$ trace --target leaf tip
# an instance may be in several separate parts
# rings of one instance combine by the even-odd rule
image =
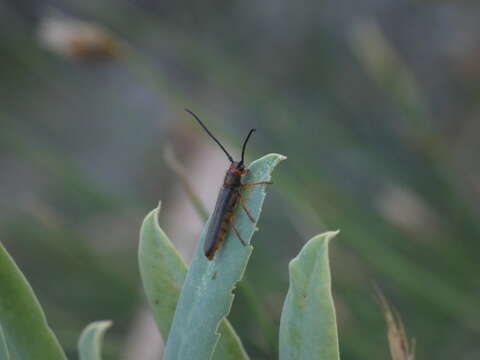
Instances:
[[[99,325],[100,325],[106,328],[110,328],[113,324],[113,321],[111,320],[102,320],[104,321],[99,321]]]
[[[271,159],[277,163],[283,161],[287,159],[287,157],[281,154],[275,153],[270,153],[263,156],[258,159],[253,161],[252,164],[257,162],[261,162],[268,159]]]
[[[297,263],[303,260],[299,260],[307,257],[316,252],[319,248],[323,247],[327,250],[330,240],[332,239],[339,233],[339,229],[335,231],[329,231],[319,234],[315,236],[309,240],[304,245],[296,257],[291,260],[289,264],[289,269],[293,269]]]
[[[337,230],[333,231],[328,231],[315,236],[310,240],[307,244],[311,242],[325,242],[328,244],[331,240],[337,236],[340,231],[341,230]]]
[[[99,320],[101,321],[96,321],[89,324],[85,329],[85,330],[93,328],[104,330],[106,330],[112,326],[113,325],[113,321],[109,320]]]
[[[159,224],[159,220],[161,219],[159,219],[162,203],[160,199],[157,206],[153,211],[155,215],[155,219],[157,224]]]
[[[337,236],[340,232],[340,230],[337,230],[333,231],[329,231],[322,234],[321,233],[321,237],[323,235],[324,236],[326,241],[328,242]]]

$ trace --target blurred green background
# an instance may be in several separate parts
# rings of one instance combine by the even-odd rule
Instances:
[[[279,314],[288,285],[288,262],[310,236],[325,230],[342,230],[332,247],[333,288],[338,314],[342,359],[388,359],[384,321],[372,288],[378,284],[402,315],[409,334],[416,338],[418,358],[469,360],[480,358],[479,204],[480,196],[480,6],[478,2],[382,0],[356,1],[151,1],[0,0],[0,237],[30,281],[46,311],[50,323],[71,358],[76,358],[76,342],[81,329],[91,320],[112,319],[115,325],[106,338],[106,359],[123,359],[138,309],[145,307],[136,262],[137,233],[144,215],[162,199],[164,215],[174,208],[179,192],[178,179],[162,159],[166,145],[171,146],[185,164],[198,167],[191,180],[199,183],[212,158],[193,158],[202,143],[222,155],[182,108],[188,107],[197,112],[235,155],[250,126],[259,129],[250,144],[248,159],[269,152],[283,153],[289,158],[276,173],[255,240],[256,248],[246,274],[262,316],[252,310],[252,298],[238,293],[230,318],[253,359],[276,359]],[[210,185],[213,198],[228,164],[225,158]]]

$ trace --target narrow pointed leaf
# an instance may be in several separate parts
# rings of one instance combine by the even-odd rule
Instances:
[[[158,220],[160,211],[160,207],[154,210],[147,215],[143,223],[140,234],[139,257],[140,272],[146,296],[155,318],[158,327],[165,341],[168,337],[176,306],[187,271],[186,265],[163,230],[159,227]],[[221,339],[215,351],[214,360],[247,360],[248,357],[239,338],[228,321],[224,318],[220,325]]]
[[[229,313],[233,300],[233,291],[237,283],[242,277],[252,250],[251,245],[243,246],[232,231],[228,233],[225,240],[211,262],[204,255],[203,246],[207,224],[199,241],[178,302],[165,353],[165,360],[198,359],[210,359],[220,335],[221,329],[217,330],[220,321]],[[276,154],[269,154],[257,160],[250,165],[249,172],[242,181],[246,183],[270,180],[271,173],[278,163],[286,157]],[[246,188],[243,194],[245,198],[244,203],[254,218],[258,220],[265,196],[265,185]],[[249,244],[253,234],[256,230],[256,222],[252,224],[243,210],[236,209],[236,226],[243,240]]]
[[[101,351],[102,341],[104,334],[108,328],[112,325],[111,321],[98,321],[90,324],[83,330],[79,339],[78,347],[79,351],[79,356],[80,360],[102,360]]]
[[[139,256],[139,267],[145,293],[149,304],[153,312],[156,322],[164,341],[168,338],[172,320],[187,270],[187,266],[165,233],[160,227],[158,223],[158,219],[160,211],[160,206],[156,209],[152,210],[145,218],[140,231]]]
[[[43,311],[31,287],[22,273],[0,242],[0,322],[3,332],[3,337],[11,359],[20,360],[66,360],[65,354],[55,336],[48,325]]]
[[[280,328],[280,360],[339,360],[338,340],[335,310],[331,292],[331,280],[328,255],[328,242],[339,232],[327,232],[311,239],[303,248],[297,257],[292,260],[289,265],[290,277],[290,285],[282,312]]]

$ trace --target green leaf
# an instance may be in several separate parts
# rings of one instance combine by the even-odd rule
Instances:
[[[0,359],[5,360],[10,360],[10,358],[5,340],[3,335],[3,331],[0,325]]]
[[[173,322],[165,352],[165,360],[202,359],[210,359],[216,344],[223,329],[219,328],[219,323],[229,313],[233,299],[232,292],[236,284],[242,277],[253,248],[249,245],[244,247],[237,238],[235,232],[229,231],[224,242],[216,254],[213,260],[209,261],[204,255],[203,246],[207,224],[200,238],[177,305]],[[278,163],[286,157],[276,154],[269,154],[252,163],[249,168],[249,172],[242,181],[248,183],[270,180],[271,173]],[[254,218],[258,220],[266,193],[265,189],[266,185],[247,187],[243,192],[244,198],[244,204]],[[243,240],[249,244],[253,234],[256,230],[256,221],[253,225],[243,210],[236,208],[236,225]]]
[[[156,322],[164,339],[167,340],[180,293],[187,271],[187,266],[175,249],[167,236],[160,227],[158,223],[158,216],[160,211],[160,207],[154,210],[147,215],[143,223],[140,235],[139,258],[140,271],[148,303],[153,311]],[[246,360],[248,357],[239,338],[228,321],[223,319],[220,326],[220,331],[223,335],[216,349],[214,359],[219,360]]]
[[[331,280],[328,255],[328,242],[339,232],[328,232],[312,238],[303,248],[298,256],[289,263],[290,279],[290,285],[282,312],[280,328],[279,348],[280,352],[280,360],[339,360],[338,340],[335,310],[331,292]]]
[[[140,231],[139,256],[139,267],[144,289],[149,305],[153,311],[156,322],[162,336],[165,341],[168,337],[175,309],[187,271],[187,266],[165,233],[158,224],[160,209],[160,203],[158,208],[151,211],[145,218]]]
[[[20,360],[66,360],[64,352],[55,336],[48,325],[43,311],[31,287],[22,273],[0,242],[0,322],[3,332],[3,336],[11,359]]]
[[[83,330],[79,339],[78,346],[79,352],[79,356],[80,360],[101,360],[101,349],[102,341],[104,334],[108,328],[112,325],[112,321],[98,321],[90,324]]]

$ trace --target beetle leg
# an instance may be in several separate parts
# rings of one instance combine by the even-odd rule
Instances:
[[[242,187],[248,187],[257,185],[268,184],[273,184],[273,182],[269,181],[260,181],[262,182],[258,182],[247,184],[241,184]]]
[[[231,225],[237,236],[237,237],[244,247],[245,246],[247,245],[240,235],[239,231],[238,230],[235,225],[236,218],[233,214],[230,221],[230,223]]]
[[[244,197],[239,191],[238,194],[240,207],[244,210],[247,215],[249,219],[252,223],[255,223],[255,220],[249,211],[243,203],[245,198]]]

